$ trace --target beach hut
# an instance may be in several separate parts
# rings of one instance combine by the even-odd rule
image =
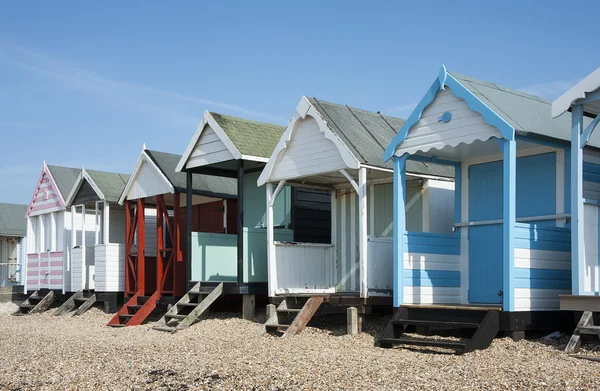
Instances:
[[[520,338],[530,329],[559,329],[567,327],[570,320],[559,312],[559,295],[571,291],[571,235],[569,191],[571,172],[569,115],[550,119],[551,101],[488,82],[448,72],[443,65],[433,83],[386,150],[383,158],[394,163],[394,306],[398,309],[379,342],[382,347],[405,344],[447,347],[461,352],[488,347],[499,330],[510,332],[514,338]],[[416,161],[452,165],[456,170],[454,233],[433,237],[422,243],[423,233],[416,235],[408,229],[405,211],[407,162]],[[403,332],[409,325],[469,328],[473,331],[468,341],[415,340],[404,337]],[[592,175],[597,166],[589,165],[583,176]],[[590,147],[590,157],[598,153]]]
[[[23,205],[6,203],[0,203],[0,288],[20,288],[21,292],[23,291],[23,273],[25,268],[24,261],[24,248],[26,244],[26,225],[25,214],[27,210],[27,205]]]
[[[264,188],[257,185],[258,178],[285,129],[284,127],[205,111],[203,118],[177,167],[177,171],[186,172],[189,179],[194,172],[224,178],[236,178],[238,199],[236,222],[237,234],[221,235],[207,235],[188,232],[188,250],[192,280],[207,285],[223,283],[223,289],[230,294],[243,296],[243,318],[253,318],[255,303],[255,295],[266,295],[268,278],[267,267],[267,239],[266,194]],[[325,234],[329,237],[329,228],[319,229],[318,221],[330,206],[329,197],[323,198],[322,191],[312,190],[308,192],[296,191],[287,186],[281,186],[271,201],[271,225],[275,227],[273,235],[280,241],[293,241],[295,237],[312,237],[317,240]]]
[[[27,225],[27,256],[25,280],[25,292],[33,292],[29,298],[20,306],[19,313],[25,314],[43,311],[54,301],[55,293],[63,294],[69,291],[71,286],[69,265],[71,258],[71,234],[72,222],[70,211],[66,210],[65,201],[80,173],[81,169],[45,165],[44,163],[41,175],[38,181],[31,201],[26,211]],[[89,220],[83,228],[85,232],[94,232],[93,219]]]
[[[119,199],[119,203],[124,206],[124,250],[125,258],[123,266],[125,304],[107,324],[111,326],[131,326],[141,324],[158,304],[174,304],[182,297],[187,298],[190,271],[185,262],[186,246],[185,226],[188,213],[195,231],[210,234],[222,235],[235,230],[235,222],[236,198],[235,179],[224,179],[203,175],[192,175],[190,188],[186,188],[186,174],[176,172],[175,168],[181,159],[181,155],[149,150],[144,147]],[[202,300],[198,301],[203,292],[195,291],[196,306],[188,302],[179,306],[174,306],[175,310],[181,307],[193,315]],[[186,204],[191,207],[186,211]],[[173,320],[181,320],[178,316]]]
[[[373,305],[391,305],[392,287],[392,227],[392,195],[393,165],[382,160],[383,152],[405,120],[312,98],[302,97],[291,120],[276,146],[258,180],[259,187],[266,184],[267,214],[268,273],[269,296],[280,305],[271,312],[272,316],[267,320],[266,329],[276,329],[290,326],[286,333],[290,335],[300,331],[311,318],[297,311],[301,306],[311,315],[322,303],[334,305],[356,306],[361,314],[369,312]],[[410,161],[406,181],[410,199],[407,203],[407,220],[414,231],[425,232],[432,236],[450,234],[452,229],[454,167]],[[273,198],[275,199],[285,184],[297,189],[320,189],[331,201],[331,207],[322,224],[330,229],[323,241],[277,238]],[[298,313],[289,324],[283,319],[287,312]]]
[[[125,228],[125,210],[117,203],[130,175],[124,174],[82,169],[66,200],[65,207],[70,210],[71,226],[70,240],[71,250],[71,258],[69,267],[70,277],[70,292],[74,292],[54,314],[59,315],[70,312],[74,315],[81,314],[97,301],[103,303],[105,313],[113,313],[117,311],[117,304],[119,296],[124,290]],[[85,230],[89,226],[93,226],[93,230]]]
[[[552,103],[552,118],[568,117],[571,112],[571,122],[563,124],[564,130],[570,137],[570,175],[572,179],[570,190],[566,195],[570,202],[571,214],[571,245],[572,253],[570,294],[560,295],[560,308],[564,310],[584,312],[566,349],[567,353],[577,351],[581,345],[581,335],[600,335],[600,324],[594,323],[594,319],[600,311],[600,254],[599,246],[600,223],[600,155],[598,151],[600,144],[600,136],[594,131],[600,121],[600,68],[598,68]]]

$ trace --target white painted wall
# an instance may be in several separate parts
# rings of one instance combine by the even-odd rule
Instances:
[[[299,293],[335,293],[336,277],[335,272],[334,249],[332,245],[324,244],[310,244],[308,243],[298,244],[275,243],[277,286],[274,293],[278,294]]]
[[[406,138],[396,153],[400,156],[405,153],[414,154],[419,151],[426,152],[434,148],[440,149],[447,145],[456,146],[461,143],[469,144],[476,140],[487,140],[492,137],[501,137],[500,132],[494,127],[488,125],[480,114],[471,110],[464,100],[456,97],[447,86],[445,90],[439,91],[434,100],[423,112],[420,120],[410,129]],[[445,111],[451,111],[452,115],[451,121],[447,123],[441,122],[439,119]]]
[[[455,183],[453,182],[434,180],[428,180],[427,194],[424,194],[424,203],[427,203],[428,209],[428,211],[425,211],[426,207],[424,204],[424,209],[424,213],[429,220],[429,227],[422,231],[443,234],[448,234],[452,233],[452,228],[454,224],[454,217]]]
[[[207,165],[219,162],[234,160],[235,158],[211,127],[210,125],[206,124],[187,162],[186,167],[190,168]]]
[[[156,169],[144,159],[142,159],[141,165],[132,182],[127,194],[127,199],[132,200],[149,197],[161,194],[166,194],[171,192],[171,188],[169,185]]]
[[[270,177],[273,180],[277,180],[295,178],[347,168],[337,148],[333,142],[325,137],[314,118],[307,116],[306,118],[298,121],[289,141],[286,148],[277,158],[277,162],[274,167]]]
[[[125,244],[108,244],[95,246],[94,250],[95,254],[95,289],[99,292],[124,292],[125,256]]]

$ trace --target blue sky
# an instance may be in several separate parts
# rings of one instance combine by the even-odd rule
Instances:
[[[450,70],[553,99],[600,65],[595,17],[600,11],[599,2],[517,1],[488,2],[480,1],[454,1],[449,9],[446,2],[409,1],[197,2],[114,2],[5,2],[0,18],[0,202],[29,203],[43,163],[130,173],[144,143],[151,149],[182,154],[205,110],[286,125],[302,95],[315,96],[321,99],[406,118],[431,83],[442,63]]]

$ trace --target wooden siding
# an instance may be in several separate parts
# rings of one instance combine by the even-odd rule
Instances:
[[[439,91],[433,101],[423,112],[421,118],[409,131],[405,140],[399,147],[396,154],[401,155],[405,153],[415,154],[419,151],[426,152],[432,149],[441,149],[446,146],[455,147],[461,143],[470,144],[476,140],[484,141],[494,137],[503,138],[497,128],[488,125],[480,114],[470,109],[465,101],[455,96],[447,86],[445,90]],[[439,119],[444,112],[452,112],[452,120],[444,124]]]
[[[124,292],[125,249],[125,244],[108,244],[106,245],[98,245],[94,246],[95,271],[95,290],[99,292]]]
[[[276,255],[277,289],[274,291],[278,294],[295,293],[335,293],[336,277],[335,272],[334,249],[331,244],[297,243],[276,243],[275,246]]]
[[[384,237],[382,238],[369,237],[368,242],[368,287],[370,296],[377,295],[391,295],[393,287],[393,238]]]
[[[277,161],[270,176],[271,180],[279,180],[283,179],[296,178],[343,169],[347,167],[335,144],[330,140],[325,137],[314,118],[307,116],[306,118],[298,121],[289,141],[288,140],[287,147],[280,155],[276,157]]]
[[[559,310],[559,294],[569,294],[571,290],[571,263],[570,240],[570,229],[529,224],[518,223],[515,227],[514,279],[514,289],[515,311],[536,311]]]
[[[585,255],[584,264],[585,276],[583,285],[584,287],[584,292],[588,293],[592,292],[596,293],[600,292],[600,269],[599,238],[600,208],[596,205],[584,204],[584,239]]]
[[[139,170],[135,176],[126,196],[127,199],[132,200],[149,197],[157,195],[170,193],[172,189],[162,176],[160,174],[155,167],[143,159]]]
[[[72,205],[79,205],[90,202],[99,201],[100,198],[87,180],[83,180],[83,181],[78,191],[73,200]]]
[[[45,170],[35,191],[34,196],[29,206],[28,212],[30,216],[35,215],[62,208],[59,190],[54,186],[52,181],[51,181],[49,173]]]
[[[244,247],[245,251],[244,258],[244,274],[243,278],[244,282],[267,282],[268,278],[267,271],[267,247],[266,243],[267,235],[266,229],[262,228],[245,228],[243,233]],[[276,229],[274,235],[274,241],[290,242],[293,241],[293,232],[288,229]]]
[[[71,270],[71,291],[75,292],[82,289],[94,289],[95,287],[94,281],[95,277],[95,272],[94,245],[92,245],[83,247],[73,248],[71,254],[71,259],[72,263]],[[85,265],[86,263],[85,279],[83,275],[83,263],[84,251],[85,253]]]
[[[186,164],[186,168],[191,168],[222,162],[233,160],[235,159],[224,143],[214,131],[208,123],[204,128],[199,139],[194,147],[190,156]]]

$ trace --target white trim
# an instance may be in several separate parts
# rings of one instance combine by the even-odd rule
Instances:
[[[600,67],[595,70],[558,98],[552,103],[552,118],[555,118],[568,111],[575,101],[586,97],[587,93],[592,92],[600,88]]]
[[[340,225],[341,233],[340,231],[341,243],[340,259],[341,265],[341,277],[339,282],[340,286],[340,290],[344,291],[346,290],[345,283],[347,279],[346,274],[347,274],[346,261],[346,236],[347,232],[346,225],[346,199],[350,197],[346,194],[342,196],[340,201],[341,205]]]
[[[255,156],[249,155],[241,155],[241,158],[242,160],[259,162],[266,163],[269,161],[269,158]]]
[[[330,242],[334,247],[332,254],[333,259],[332,259],[334,267],[333,273],[333,277],[334,281],[337,280],[337,266],[338,268],[337,259],[338,259],[337,254],[338,253],[337,248],[338,245],[337,240],[337,196],[335,190],[330,190],[331,204],[331,238]]]
[[[340,173],[343,174],[350,183],[354,189],[358,194],[359,191],[359,187],[355,180],[344,170],[339,170]]]
[[[350,208],[350,260],[351,258],[350,267],[351,291],[356,291],[356,266],[355,268],[356,260],[356,211],[356,205],[355,198],[358,192],[348,194],[351,203]]]
[[[131,187],[136,180],[143,163],[149,164],[155,171],[163,181],[169,188],[171,193],[176,193],[173,185],[154,162],[147,154],[145,149],[140,155],[125,187],[118,201],[122,206],[127,198],[127,195]]]
[[[375,195],[374,197],[375,190],[375,186],[372,182],[369,185],[370,198],[369,196],[369,217],[370,225],[369,236],[375,236]]]
[[[368,298],[368,243],[367,220],[368,219],[367,212],[367,169],[362,166],[359,170],[359,190],[358,194],[359,200],[359,256],[360,278],[360,298]]]
[[[219,125],[208,111],[205,111],[202,119],[185,151],[176,168],[176,172],[182,172],[186,166],[189,159],[202,133],[208,124],[221,140],[226,147],[236,160],[243,159],[242,155]]]
[[[32,217],[39,216],[47,214],[54,212],[64,211],[65,210],[63,207],[59,206],[48,209],[40,210],[29,213],[28,217],[29,216]]]
[[[273,190],[273,186],[270,182],[265,185],[266,191],[266,205],[267,251],[267,256],[268,290],[270,297],[274,297],[278,290],[278,286],[276,262],[276,253],[274,241],[273,202],[274,204]]]
[[[102,244],[105,245],[109,244],[109,238],[110,216],[110,205],[105,199],[103,202],[103,240]]]
[[[318,111],[304,95],[297,106],[296,111],[270,157],[264,169],[258,179],[258,186],[261,186],[271,179],[271,174],[281,155],[286,149],[294,131],[297,125],[308,116],[314,118],[325,138],[333,142],[337,148],[345,164],[351,169],[358,169],[360,165],[359,161],[340,138],[334,132],[323,119]]]
[[[280,192],[284,186],[286,182],[285,180],[281,180],[278,184],[270,198],[270,203],[269,201],[268,207],[272,208],[277,197]]]
[[[388,168],[384,168],[370,165],[360,163],[359,166],[359,167],[363,167],[368,169],[380,171],[384,172],[393,173],[393,169]]]
[[[86,170],[82,167],[80,174],[79,174],[75,183],[66,201],[65,206],[68,207],[70,206],[83,183],[84,179],[88,182],[96,194],[101,200],[105,200],[105,196],[89,175]]]

